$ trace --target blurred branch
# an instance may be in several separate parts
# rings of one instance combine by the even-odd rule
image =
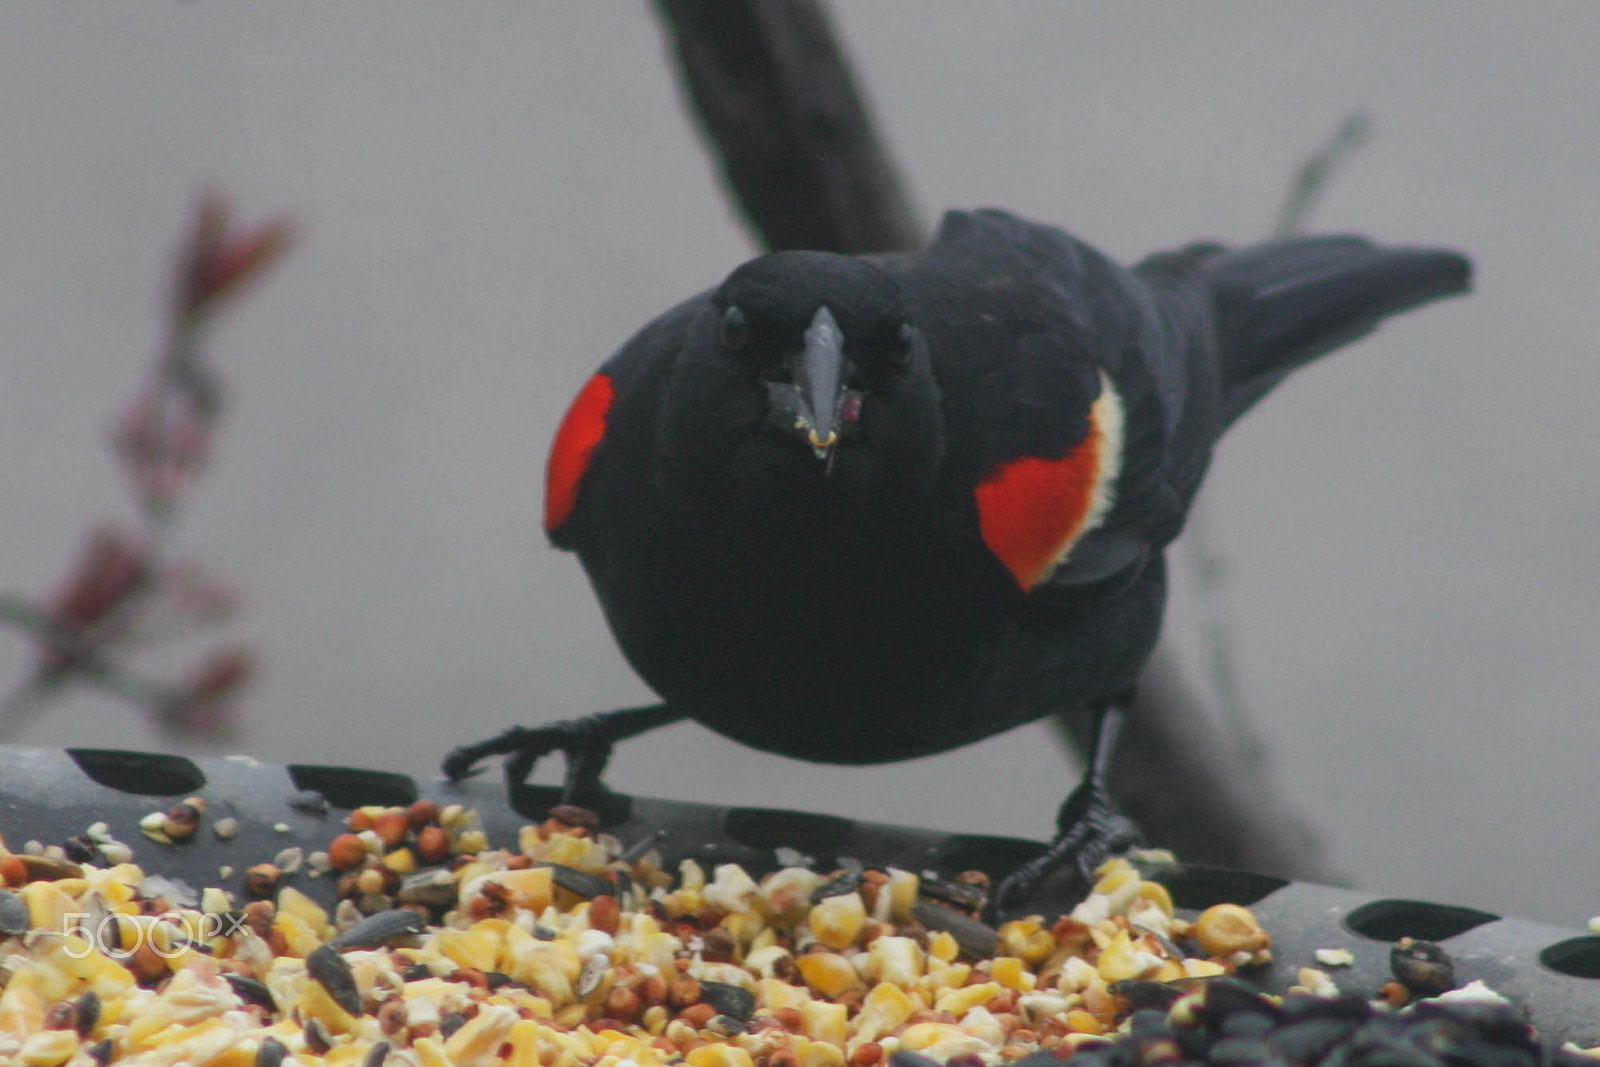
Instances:
[[[672,33],[683,87],[717,156],[733,198],[767,250],[805,248],[860,253],[915,249],[921,245],[924,231],[888,153],[881,142],[824,10],[816,0],[654,0],[658,12]]]
[[[0,621],[28,632],[41,648],[31,676],[0,700],[0,740],[12,738],[72,681],[105,688],[146,711],[163,730],[176,733],[226,734],[231,729],[232,704],[254,673],[254,658],[244,648],[224,647],[207,653],[185,681],[170,684],[151,680],[125,666],[122,657],[140,648],[185,637],[229,618],[237,608],[238,594],[188,562],[165,563],[163,552],[179,507],[193,490],[210,454],[222,406],[220,384],[201,347],[201,333],[217,311],[280,256],[292,238],[290,224],[281,218],[241,232],[230,228],[228,205],[218,194],[202,196],[188,237],[178,256],[168,335],[143,386],[119,417],[111,443],[140,510],[137,531],[106,523],[93,530],[82,555],[43,607],[18,597],[0,597]]]
[[[1288,237],[1301,232],[1310,213],[1320,195],[1337,170],[1353,156],[1369,139],[1372,131],[1372,122],[1365,112],[1357,111],[1346,117],[1324,145],[1310,155],[1299,168],[1285,198],[1272,231],[1274,237]]]

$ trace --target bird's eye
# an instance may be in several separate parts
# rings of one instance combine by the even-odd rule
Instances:
[[[721,344],[729,350],[737,350],[743,348],[749,341],[749,332],[744,312],[737,306],[731,306],[724,312],[718,328],[718,337]]]
[[[889,353],[891,362],[897,367],[906,367],[911,361],[915,351],[916,335],[916,330],[908,323],[902,323]]]

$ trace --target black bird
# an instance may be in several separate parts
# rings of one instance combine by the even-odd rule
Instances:
[[[505,734],[452,752],[444,767],[455,778],[488,753],[513,753],[506,773],[519,783],[542,753],[567,751],[569,799],[593,793],[613,741],[686,716],[757,749],[823,762],[865,765],[949,750],[1060,711],[1089,706],[1100,722],[1089,772],[1062,808],[1053,851],[1002,885],[1002,903],[1018,902],[1050,866],[1072,857],[1083,871],[1134,839],[1133,827],[1113,809],[1103,783],[1119,718],[1157,636],[1165,592],[1163,548],[1178,535],[1220,434],[1292,369],[1372,330],[1382,318],[1467,288],[1471,264],[1453,251],[1381,247],[1354,236],[1287,238],[1234,251],[1201,243],[1124,268],[1062,231],[996,210],[949,213],[921,253],[852,257],[811,251],[765,254],[646,326],[587,382],[557,432],[547,471],[545,526],[554,545],[578,552],[625,656],[665,703]]]

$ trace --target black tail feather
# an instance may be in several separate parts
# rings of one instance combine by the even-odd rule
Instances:
[[[1287,239],[1207,256],[1203,272],[1213,290],[1221,333],[1224,418],[1232,422],[1293,369],[1374,329],[1382,319],[1435,299],[1464,292],[1470,284],[1471,265],[1465,257],[1448,250],[1380,247],[1358,236],[1325,236]]]

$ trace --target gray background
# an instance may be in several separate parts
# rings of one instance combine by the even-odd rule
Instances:
[[[103,443],[109,415],[134,390],[160,331],[166,260],[195,192],[210,181],[231,190],[246,218],[294,209],[304,241],[212,338],[232,404],[208,479],[181,527],[181,547],[248,588],[249,612],[235,630],[267,659],[237,748],[271,759],[316,759],[428,772],[448,745],[516,721],[539,721],[648,699],[612,646],[575,560],[547,549],[537,526],[545,445],[567,401],[590,370],[646,319],[751,253],[680,103],[655,22],[640,3],[141,3],[4,5],[0,17],[0,475],[6,589],[39,593],[68,565],[91,518],[129,512]],[[1205,543],[1227,566],[1219,600],[1244,704],[1287,796],[1321,827],[1333,861],[1361,887],[1576,923],[1598,910],[1594,703],[1600,494],[1596,489],[1600,139],[1600,5],[892,3],[837,3],[839,25],[923,210],[994,203],[1059,223],[1124,259],[1200,236],[1242,241],[1265,232],[1293,166],[1354,107],[1370,109],[1379,133],[1320,203],[1313,226],[1464,247],[1479,264],[1475,296],[1425,310],[1297,377],[1241,424],[1221,450],[1201,506]],[[692,725],[619,751],[611,781],[640,794],[791,806],[955,829],[1044,836],[1071,774],[1049,731],[1033,727],[941,758],[877,769],[821,769],[745,751]],[[156,745],[140,719],[108,699],[81,693],[26,732],[29,744]],[[1199,659],[1196,616],[1182,567],[1168,637],[1190,665]],[[31,652],[20,637],[0,645],[0,677],[21,674]]]

